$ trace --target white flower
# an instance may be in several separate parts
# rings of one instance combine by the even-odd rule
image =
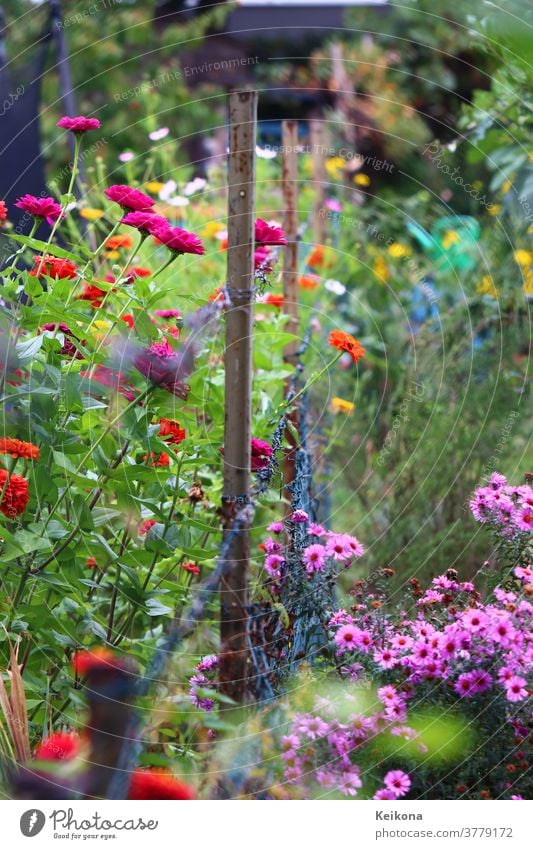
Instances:
[[[153,141],[157,141],[162,139],[166,137],[169,133],[169,127],[164,127],[149,133],[149,138]]]
[[[344,294],[346,291],[346,287],[339,281],[332,279],[327,279],[324,284],[326,289],[331,292],[339,296]]]
[[[184,196],[189,196],[193,194],[198,191],[201,191],[207,185],[207,181],[201,177],[197,177],[185,185],[183,192]]]
[[[118,157],[121,162],[126,162],[130,161],[135,158],[135,154],[131,151],[123,151]]]
[[[277,153],[276,151],[270,148],[262,148],[256,145],[256,155],[260,158],[267,160],[272,159],[276,157]]]
[[[164,185],[158,195],[159,199],[175,207],[183,207],[188,205],[189,203],[188,199],[182,196],[174,194],[177,188],[177,183],[173,180],[169,180]]]

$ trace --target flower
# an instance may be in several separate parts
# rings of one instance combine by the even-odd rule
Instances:
[[[305,549],[303,553],[303,560],[308,574],[313,574],[313,572],[320,572],[324,570],[327,555],[326,548],[320,544],[312,544]]]
[[[120,162],[128,162],[134,159],[136,157],[135,156],[134,152],[130,151],[125,151],[121,153],[120,153],[118,157]]]
[[[50,255],[34,256],[35,268],[29,272],[30,276],[41,278],[45,276],[57,279],[74,279],[77,275],[77,268],[76,264],[66,259],[59,259]]]
[[[281,567],[285,561],[283,556],[276,554],[269,554],[265,559],[265,569],[271,577],[277,578],[281,578]]]
[[[267,530],[273,533],[279,534],[283,532],[284,528],[284,527],[283,523],[279,521],[275,521],[267,526]]]
[[[277,308],[281,308],[284,303],[284,296],[281,294],[272,293],[268,293],[264,299],[264,303],[272,306]]]
[[[296,523],[304,523],[308,522],[309,518],[308,514],[305,510],[299,509],[295,509],[292,513],[290,517],[290,521]]]
[[[113,236],[108,239],[105,244],[108,249],[113,251],[120,248],[130,249],[133,245],[133,240],[129,234],[122,234]]]
[[[320,279],[318,276],[311,274],[299,276],[298,280],[298,284],[301,289],[308,290],[313,290],[317,288],[320,284]]]
[[[158,194],[164,188],[165,184],[159,181],[150,181],[144,184],[145,189],[153,194]]]
[[[78,755],[80,748],[80,738],[76,732],[72,731],[70,732],[55,732],[51,734],[44,740],[40,743],[34,753],[34,757],[39,760],[53,761],[60,760],[70,760]]]
[[[127,800],[192,800],[196,798],[193,788],[187,784],[177,779],[169,772],[141,769],[136,769],[132,774]]]
[[[133,365],[140,373],[154,384],[185,400],[188,395],[189,387],[178,378],[179,369],[181,359],[167,341],[153,342],[149,347],[141,350],[133,360]]]
[[[515,516],[515,522],[517,526],[520,530],[527,531],[533,531],[533,508],[529,506],[525,506],[518,510]]]
[[[16,207],[22,209],[36,218],[46,220],[48,224],[52,226],[60,217],[62,213],[62,207],[51,197],[37,197],[27,194],[18,198],[15,204]]]
[[[106,293],[97,286],[90,284],[85,284],[81,292],[77,297],[78,299],[91,302],[91,306],[95,309],[101,307]]]
[[[121,394],[130,402],[134,400],[138,390],[130,383],[125,381],[121,372],[117,372],[110,367],[102,365],[97,365],[90,375],[88,371],[81,371],[81,377],[88,377],[92,380]]]
[[[7,218],[7,207],[5,203],[5,202],[0,200],[0,222],[4,222]]]
[[[156,202],[153,199],[141,192],[126,185],[115,184],[104,190],[104,194],[112,201],[115,202],[127,211],[144,212],[150,212]]]
[[[80,216],[87,220],[91,221],[95,221],[100,219],[105,215],[105,211],[101,209],[96,208],[84,207],[79,212]]]
[[[127,661],[120,658],[110,649],[103,647],[97,647],[91,650],[81,650],[76,652],[73,659],[72,664],[74,674],[78,677],[84,677],[95,671],[101,671],[124,670],[127,666]]]
[[[353,412],[355,406],[354,403],[345,400],[337,396],[332,398],[330,406],[331,411],[335,414],[339,413],[350,414]]]
[[[15,519],[24,512],[29,500],[29,488],[27,480],[21,476],[14,474],[9,475],[5,469],[0,469],[0,492],[4,492],[0,506],[0,511],[7,517],[11,519]]]
[[[393,800],[397,798],[395,793],[390,790],[386,788],[381,788],[374,794],[373,799],[376,800]]]
[[[516,702],[520,701],[528,697],[527,682],[523,677],[515,675],[510,676],[504,683],[507,701]]]
[[[187,562],[189,563],[182,563],[181,566],[182,569],[195,575],[199,575],[200,573],[200,569],[198,565],[192,562]]]
[[[357,185],[366,187],[370,185],[370,179],[368,175],[362,173],[354,175],[353,182]]]
[[[8,454],[14,458],[22,458],[30,460],[38,460],[40,451],[38,447],[29,442],[27,442],[14,438],[0,438],[0,454]]]
[[[133,211],[126,214],[120,221],[123,224],[134,227],[138,230],[146,233],[153,234],[157,228],[165,227],[169,227],[167,220],[162,216],[157,215],[151,211]]]
[[[149,464],[150,466],[155,468],[162,467],[166,467],[170,465],[170,460],[169,456],[165,452],[157,453],[152,452],[148,455],[144,455],[143,460]]]
[[[337,631],[334,637],[334,641],[338,648],[340,653],[354,649],[359,645],[359,641],[360,631],[354,624],[347,624],[341,626]]]
[[[201,255],[205,254],[205,250],[198,236],[190,232],[179,227],[171,227],[168,223],[164,226],[155,227],[152,231],[157,240],[163,244],[170,250],[179,255],[188,253],[190,254]]]
[[[265,469],[268,466],[273,453],[272,446],[266,442],[252,437],[251,444],[251,470],[255,472]]]
[[[411,786],[411,780],[409,776],[401,770],[390,770],[383,779],[385,787],[393,793],[398,798],[404,796],[409,790]]]
[[[262,219],[258,218],[255,223],[255,243],[262,245],[286,245],[287,241],[283,229],[278,225],[274,224],[270,224]]]
[[[176,309],[159,309],[155,311],[155,315],[166,319],[171,318],[181,318],[181,312]]]
[[[140,524],[138,528],[138,534],[142,536],[146,535],[149,531],[154,525],[158,524],[156,520],[152,519],[144,519]]]
[[[86,567],[92,569],[96,568],[98,565],[97,559],[93,556],[90,556],[86,558]]]
[[[365,356],[365,349],[352,335],[340,330],[333,330],[330,334],[328,339],[329,345],[338,349],[338,350],[347,352],[350,356],[353,362],[356,363]]]
[[[177,445],[186,438],[186,431],[180,428],[178,422],[165,418],[160,418],[160,427],[158,436],[162,438],[166,438],[166,442]]]
[[[324,264],[325,254],[325,249],[323,245],[314,246],[311,252],[307,258],[306,263],[310,268],[320,267]]]
[[[170,131],[168,127],[163,127],[153,131],[149,133],[149,139],[153,141],[157,141],[163,139],[168,135]]]
[[[101,128],[101,122],[95,118],[89,118],[81,116],[72,117],[64,116],[57,123],[58,127],[71,131],[78,134]]]

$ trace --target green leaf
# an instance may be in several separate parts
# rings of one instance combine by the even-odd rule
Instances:
[[[81,257],[56,245],[50,245],[36,238],[10,233],[9,238],[43,253],[45,253],[70,260],[78,264],[85,264],[85,260]]]

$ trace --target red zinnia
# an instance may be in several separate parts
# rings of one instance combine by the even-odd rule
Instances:
[[[145,536],[152,527],[157,524],[157,521],[152,519],[144,519],[140,524],[138,530],[138,534]]]
[[[25,478],[16,474],[9,475],[5,469],[0,469],[0,491],[3,491],[3,497],[0,506],[0,511],[10,519],[14,519],[23,513],[29,501],[29,490],[28,483]]]
[[[200,255],[205,254],[205,249],[197,235],[178,227],[170,227],[167,223],[167,226],[160,226],[152,231],[157,240],[163,244],[170,250],[180,255],[185,253]]]
[[[97,567],[97,561],[95,557],[93,556],[89,556],[86,560],[86,564],[87,568],[93,569]]]
[[[134,400],[138,390],[132,384],[125,380],[121,372],[117,372],[112,368],[102,365],[97,365],[93,370],[91,374],[87,371],[80,372],[82,377],[88,377],[92,380],[123,395],[130,402]]]
[[[0,454],[8,454],[14,458],[22,458],[30,460],[37,460],[39,457],[39,448],[31,443],[20,440],[16,438],[11,438],[0,438]]]
[[[46,220],[48,224],[52,225],[58,220],[61,215],[61,206],[51,197],[46,197],[40,198],[27,194],[17,199],[15,206],[21,209],[37,218]]]
[[[128,796],[128,800],[192,800],[196,798],[193,788],[175,778],[171,773],[153,770],[137,769],[132,774]]]
[[[50,255],[34,256],[35,268],[29,272],[30,276],[34,276],[39,278],[46,276],[57,279],[72,279],[76,278],[77,267],[75,263],[65,259],[60,259]]]
[[[145,462],[150,459],[149,465],[154,468],[159,467],[164,467],[169,466],[170,462],[169,456],[164,451],[159,454],[152,452],[151,451],[150,455],[144,455],[143,459]]]
[[[158,435],[160,437],[165,438],[168,443],[177,445],[186,438],[186,431],[180,428],[179,423],[176,421],[165,418],[160,418],[160,429]]]
[[[328,341],[330,346],[334,347],[349,354],[355,364],[356,363],[365,356],[365,350],[358,340],[346,332],[338,330],[334,330],[330,334]]]
[[[58,127],[77,133],[83,133],[92,130],[98,129],[101,127],[101,123],[98,119],[81,116],[72,117],[64,116],[57,123]]]
[[[287,241],[283,230],[280,226],[272,225],[262,219],[258,218],[255,223],[255,243],[262,245],[286,245]]]
[[[126,185],[113,185],[104,191],[105,195],[112,201],[118,203],[125,211],[142,212],[151,212],[156,201],[143,193]]]
[[[264,303],[278,308],[282,307],[284,303],[284,297],[282,294],[268,293],[265,298]]]
[[[55,732],[51,734],[39,744],[34,754],[35,758],[39,760],[55,761],[56,760],[68,760],[77,756],[80,749],[80,739],[77,733],[73,732]]]
[[[41,330],[53,332],[57,330],[59,332],[65,337],[64,342],[60,350],[61,354],[79,359],[84,359],[83,354],[81,354],[74,343],[69,337],[78,341],[78,339],[66,324],[62,322],[58,324],[51,322],[43,325]],[[81,344],[85,344],[85,339]]]
[[[190,563],[183,563],[181,564],[181,568],[193,574],[198,575],[200,574],[200,569],[198,565],[192,562],[188,562]]]
[[[101,306],[106,293],[96,286],[92,284],[85,284],[83,290],[77,297],[79,299],[91,302],[91,306],[94,308],[98,308]]]
[[[7,208],[6,204],[2,201],[0,201],[0,222],[2,222],[6,220],[7,216]]]

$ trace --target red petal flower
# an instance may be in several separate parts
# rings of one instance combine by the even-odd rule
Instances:
[[[14,438],[0,438],[0,454],[8,454],[14,458],[22,458],[30,460],[37,460],[39,457],[39,448],[31,443]]]
[[[346,332],[338,330],[334,330],[330,333],[329,340],[330,347],[331,346],[348,353],[352,359],[353,362],[356,363],[365,356],[365,350],[358,340]]]
[[[283,230],[280,226],[272,225],[262,219],[258,218],[255,223],[255,242],[260,245],[286,245],[287,241]]]
[[[101,128],[101,123],[98,119],[81,116],[72,117],[64,116],[57,123],[58,127],[77,133],[82,133]]]
[[[160,418],[160,428],[158,436],[162,438],[165,438],[168,443],[177,445],[186,438],[186,430],[179,428],[179,422],[165,418]]]
[[[40,198],[27,194],[18,199],[14,206],[21,209],[37,218],[45,219],[51,225],[61,217],[61,206],[51,197]]]
[[[2,222],[6,220],[7,216],[7,207],[4,201],[0,201],[0,222]]]
[[[128,796],[128,800],[194,800],[196,796],[193,788],[177,779],[170,773],[152,770],[136,769],[132,775]]]
[[[29,501],[29,488],[27,480],[21,476],[14,474],[9,475],[5,469],[0,469],[0,491],[4,491],[3,497],[0,506],[0,511],[10,519],[14,519],[23,513]]]
[[[72,279],[76,278],[77,267],[75,263],[65,259],[60,259],[50,255],[34,257],[35,268],[29,272],[30,276],[34,276],[40,278],[46,276],[57,279]]]
[[[44,740],[39,745],[35,751],[34,755],[36,759],[51,761],[72,759],[78,755],[80,748],[80,738],[76,732],[56,732],[51,734]]]
[[[125,211],[144,212],[151,212],[156,201],[143,193],[126,185],[113,185],[104,191],[107,197],[121,206]]]
[[[200,255],[205,254],[205,250],[198,236],[188,231],[178,227],[173,228],[168,225],[165,227],[154,228],[153,233],[157,240],[165,245],[170,250],[180,255],[185,253]]]
[[[163,216],[157,215],[152,211],[136,211],[128,212],[124,217],[120,219],[121,223],[135,228],[140,231],[153,234],[157,228],[164,228],[169,227],[168,221]]]

